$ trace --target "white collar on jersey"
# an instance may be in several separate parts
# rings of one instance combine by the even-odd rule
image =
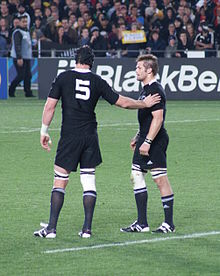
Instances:
[[[158,80],[154,79],[156,78],[153,79],[147,84],[150,85]]]
[[[74,68],[73,71],[84,73],[87,73],[92,71],[88,69],[78,68]]]

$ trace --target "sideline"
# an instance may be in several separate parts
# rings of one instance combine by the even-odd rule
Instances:
[[[219,235],[220,231],[210,231],[212,232],[195,233],[191,234],[165,237],[150,239],[141,240],[135,241],[130,241],[118,243],[100,244],[91,246],[77,247],[49,250],[44,251],[41,253],[47,254],[62,253],[66,252],[81,251],[97,249],[109,248],[114,247],[120,247],[132,245],[143,244],[160,242],[174,240],[178,240],[193,239],[198,238],[215,235]]]

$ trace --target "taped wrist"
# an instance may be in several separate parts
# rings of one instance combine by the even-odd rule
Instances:
[[[147,138],[144,140],[144,143],[151,145],[153,141],[151,139]]]
[[[44,136],[49,136],[48,133],[49,126],[46,125],[42,123],[41,130],[40,129],[40,134]]]

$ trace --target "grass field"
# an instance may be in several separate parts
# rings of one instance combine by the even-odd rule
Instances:
[[[168,103],[167,121],[166,125],[170,138],[168,153],[168,173],[175,195],[175,217],[176,233],[171,235],[133,234],[120,233],[119,228],[127,225],[137,218],[132,187],[130,183],[130,170],[132,153],[129,149],[129,143],[137,128],[136,111],[123,110],[109,105],[101,100],[96,109],[99,125],[100,144],[104,163],[97,169],[96,175],[98,196],[93,225],[93,237],[89,240],[80,239],[77,234],[83,224],[82,190],[79,181],[79,173],[71,174],[69,186],[67,188],[64,205],[57,228],[57,238],[53,240],[40,239],[33,237],[33,232],[39,228],[40,221],[47,221],[49,214],[49,202],[53,179],[53,162],[57,143],[59,138],[60,114],[60,105],[56,111],[55,117],[50,129],[53,146],[51,153],[44,152],[39,145],[39,131],[44,102],[37,99],[27,99],[21,96],[0,102],[0,158],[1,184],[0,207],[0,275],[199,275],[220,275],[220,209],[219,205],[220,147],[220,102],[174,101]],[[148,174],[147,179],[149,195],[149,222],[152,230],[163,221],[163,213],[159,192]]]

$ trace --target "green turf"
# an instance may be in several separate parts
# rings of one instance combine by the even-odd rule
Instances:
[[[220,275],[220,235],[216,235],[190,239],[179,239],[132,245],[49,254],[43,252],[49,250],[146,240],[164,237],[150,234],[125,234],[119,232],[119,228],[132,222],[136,217],[134,198],[129,178],[132,154],[129,148],[130,139],[135,133],[137,129],[136,111],[123,110],[109,105],[103,101],[98,104],[97,109],[100,143],[104,162],[97,170],[96,176],[98,196],[93,225],[93,237],[89,240],[83,240],[76,236],[83,223],[82,190],[79,181],[79,173],[72,174],[65,198],[65,203],[60,217],[56,240],[43,240],[33,237],[33,232],[39,228],[39,222],[48,220],[50,195],[53,179],[53,163],[57,142],[59,138],[60,114],[60,105],[57,109],[50,133],[53,143],[53,150],[49,153],[42,150],[39,143],[39,131],[44,102],[37,99],[25,99],[22,94],[15,98],[0,102],[0,156],[1,176],[0,217],[0,275]],[[206,102],[188,101],[168,102],[167,121],[166,125],[170,138],[170,144],[168,150],[168,173],[175,195],[175,221],[177,232],[169,237],[220,230],[219,211],[219,197],[220,145],[219,141],[220,127],[220,103],[212,101]],[[158,190],[148,174],[147,179],[149,195],[149,223],[152,230],[163,221],[163,212]]]

